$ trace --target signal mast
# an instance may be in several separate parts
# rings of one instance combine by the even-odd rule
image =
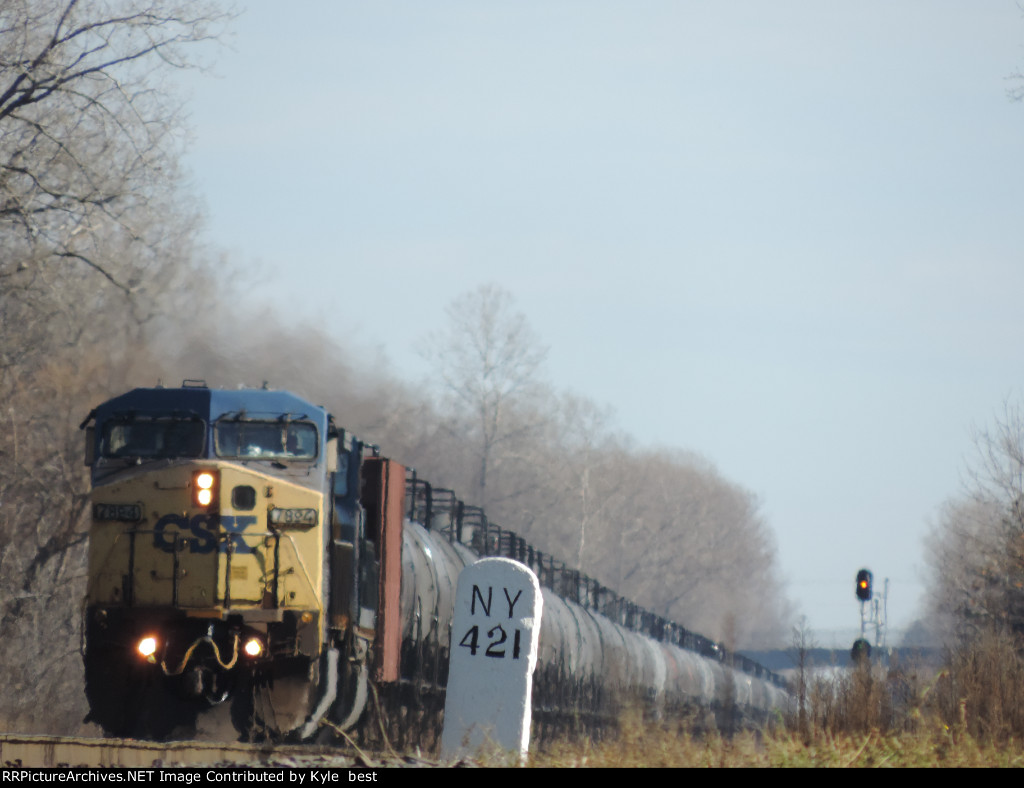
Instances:
[[[870,657],[872,645],[866,637],[867,628],[871,623],[874,627],[874,647],[884,647],[887,627],[887,602],[889,579],[885,580],[884,592],[878,595],[873,594],[873,575],[870,570],[863,568],[857,572],[855,591],[860,604],[861,622],[860,638],[855,642],[851,651],[851,658],[855,663]]]

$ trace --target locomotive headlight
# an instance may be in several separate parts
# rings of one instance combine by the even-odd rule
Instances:
[[[263,651],[263,643],[257,638],[250,638],[244,645],[244,650],[247,655],[254,658],[260,656]]]
[[[138,653],[143,657],[149,659],[153,658],[157,649],[157,639],[153,636],[147,636],[138,641],[136,648]]]
[[[193,476],[193,498],[196,505],[203,507],[207,507],[211,505],[215,498],[215,493],[217,482],[217,476],[215,472],[209,471],[198,471]]]

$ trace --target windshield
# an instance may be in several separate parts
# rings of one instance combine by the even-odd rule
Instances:
[[[206,424],[200,419],[134,417],[127,420],[109,421],[103,426],[101,456],[109,458],[194,458],[202,455],[205,443]]]
[[[225,421],[215,423],[215,447],[217,456],[227,458],[295,460],[313,460],[317,455],[317,430],[313,424],[306,422]]]

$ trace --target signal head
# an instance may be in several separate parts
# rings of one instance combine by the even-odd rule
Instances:
[[[872,573],[866,569],[862,569],[857,573],[856,586],[856,592],[857,598],[863,602],[870,601],[872,597]]]
[[[862,662],[870,659],[871,647],[869,642],[862,638],[855,641],[851,650],[851,661],[855,664],[859,664]]]

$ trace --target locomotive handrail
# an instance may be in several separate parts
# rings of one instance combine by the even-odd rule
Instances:
[[[310,589],[315,593],[316,586],[313,581],[302,557],[302,553],[294,542],[291,532],[271,531],[262,536],[272,535],[276,538],[276,543],[275,547],[279,549],[281,536],[285,537],[291,545],[297,562]],[[275,552],[275,606],[279,604],[277,597],[277,592],[276,587],[278,578],[280,562],[279,555]]]

